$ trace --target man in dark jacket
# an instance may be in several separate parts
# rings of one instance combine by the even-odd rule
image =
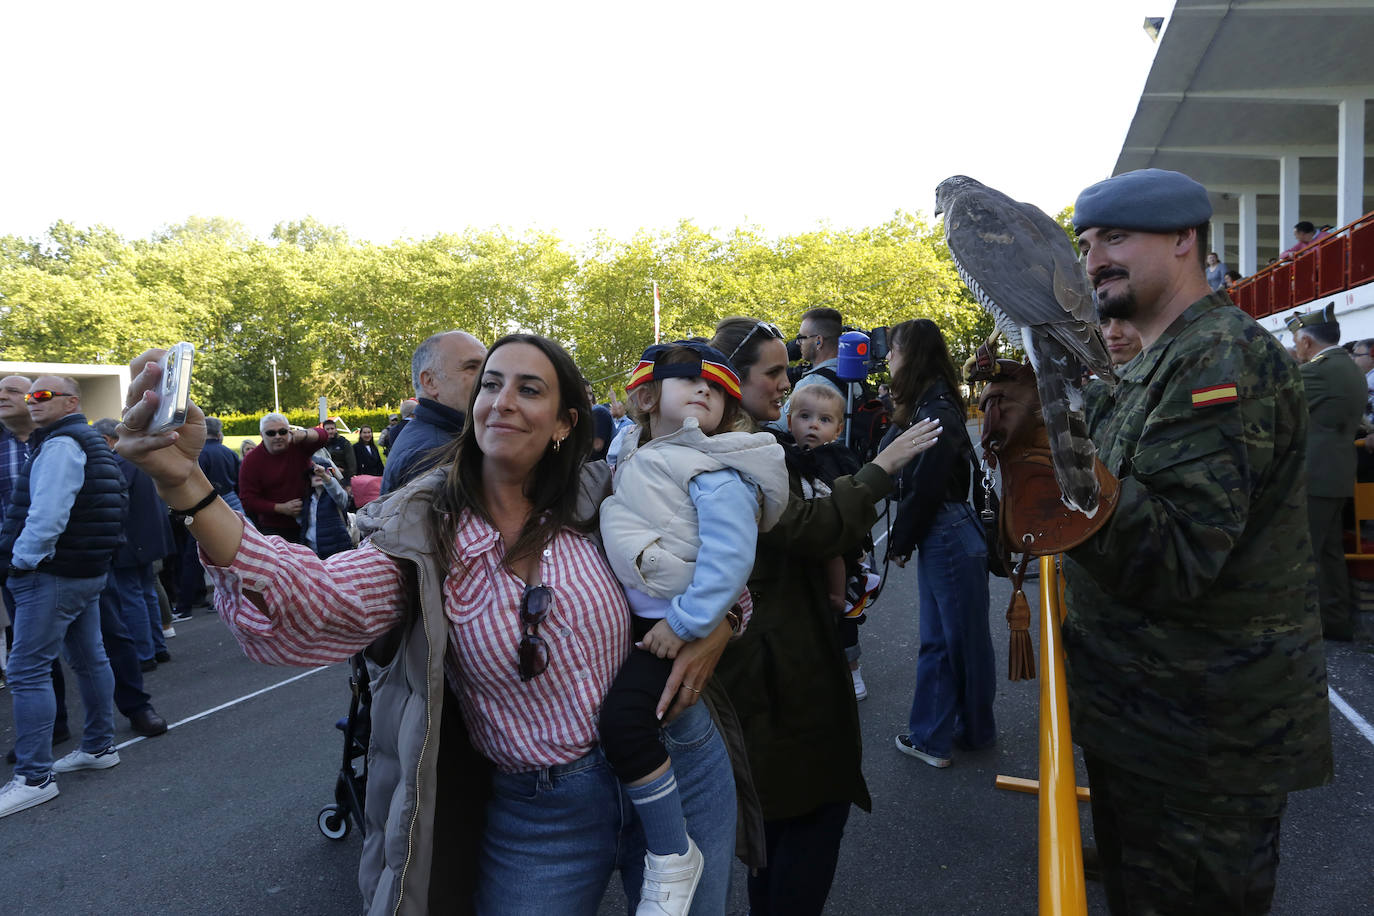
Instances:
[[[114,746],[113,676],[100,636],[99,598],[120,536],[126,500],[125,484],[111,449],[80,413],[81,395],[74,379],[42,375],[31,386],[26,399],[36,429],[31,438],[31,456],[16,481],[0,535],[0,560],[16,603],[15,638],[7,673],[13,700],[17,740],[14,777],[0,792],[0,818],[43,803],[59,794],[54,773],[109,768],[121,762]],[[55,704],[50,673],[52,662],[64,646],[89,704],[80,748],[57,761],[52,760],[52,732]]]
[[[209,416],[205,419],[206,440],[198,459],[199,466],[224,501],[237,512],[244,512],[237,491],[241,460],[235,452],[223,445],[222,420]],[[173,623],[190,619],[194,607],[204,591],[204,571],[199,559],[198,548],[194,539],[187,534],[182,538],[178,538],[180,545],[178,552],[179,563],[176,600],[172,616]]]
[[[412,358],[412,380],[418,401],[413,417],[394,438],[383,477],[382,492],[387,493],[398,488],[436,465],[440,449],[459,435],[466,418],[464,413],[487,350],[474,336],[461,331],[450,331],[431,336],[418,347]]]
[[[158,496],[151,478],[122,456],[116,455],[116,461],[127,484],[128,503],[124,526],[124,539],[115,553],[109,579],[101,598],[115,609],[136,646],[142,671],[151,671],[161,662],[171,661],[164,644],[158,646],[163,634],[155,585],[154,563],[167,557],[173,549],[167,506]],[[95,427],[112,449],[117,440],[116,422],[109,419],[96,421]]]
[[[347,487],[351,478],[358,472],[352,443],[337,432],[337,421],[330,417],[321,424],[329,437],[325,445],[334,464],[342,474],[342,484]]]

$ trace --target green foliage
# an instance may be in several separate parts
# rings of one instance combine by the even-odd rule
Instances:
[[[601,391],[623,382],[624,374],[653,337],[652,286],[657,281],[662,294],[662,337],[710,336],[719,319],[745,314],[773,321],[791,335],[805,310],[821,303],[839,308],[850,325],[867,328],[915,317],[930,317],[942,326],[960,360],[990,333],[990,322],[957,278],[939,228],[910,213],[898,212],[880,226],[850,229],[829,227],[773,238],[754,225],[711,233],[686,220],[667,230],[640,230],[627,240],[601,235],[577,251],[549,233],[475,229],[382,245],[352,242],[344,231],[309,218],[279,223],[269,241],[256,240],[231,219],[193,217],[143,240],[128,242],[102,226],[83,229],[58,221],[42,239],[0,238],[0,359],[126,363],[144,349],[186,339],[198,347],[192,397],[245,435],[256,434],[257,419],[273,401],[273,356],[281,404],[308,405],[325,395],[350,424],[384,425],[386,407],[412,395],[408,358],[420,341],[436,331],[461,328],[488,342],[515,330],[545,334],[563,342]]]

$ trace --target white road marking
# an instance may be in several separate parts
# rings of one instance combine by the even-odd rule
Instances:
[[[1332,688],[1328,688],[1329,695],[1331,703],[1345,716],[1362,736],[1372,744],[1374,744],[1374,727],[1352,707]]]
[[[183,719],[168,726],[168,731],[209,716],[215,713],[297,681],[323,670],[332,666],[322,666],[304,672],[280,682],[258,690]],[[117,751],[148,739],[143,736],[138,736],[116,746]]]

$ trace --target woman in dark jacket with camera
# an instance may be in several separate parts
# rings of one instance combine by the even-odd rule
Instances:
[[[996,742],[993,708],[995,677],[989,621],[989,599],[986,544],[982,525],[969,501],[974,452],[965,427],[966,412],[956,371],[940,329],[930,320],[918,319],[891,327],[888,361],[892,376],[891,390],[896,410],[887,442],[918,420],[938,418],[945,431],[937,445],[905,468],[899,479],[899,502],[888,553],[900,566],[917,553],[919,593],[919,649],[915,690],[907,733],[895,736],[897,749],[934,767],[949,767],[953,748],[980,749]]]

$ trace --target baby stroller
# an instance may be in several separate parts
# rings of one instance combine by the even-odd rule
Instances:
[[[371,703],[370,678],[363,652],[350,657],[350,679],[351,697],[347,716],[335,724],[344,734],[342,763],[337,779],[334,793],[335,803],[324,807],[319,813],[317,822],[320,830],[327,838],[340,841],[347,836],[352,825],[356,825],[361,834],[365,835],[364,807],[367,776],[367,755],[370,738],[370,707]]]

